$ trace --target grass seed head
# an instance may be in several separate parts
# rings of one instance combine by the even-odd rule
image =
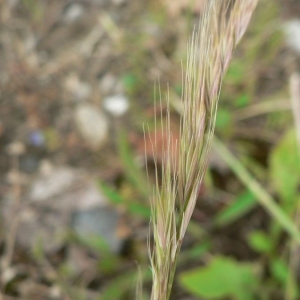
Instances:
[[[152,300],[167,300],[169,297],[175,271],[178,253],[197,200],[201,183],[207,167],[214,131],[218,102],[222,81],[232,57],[233,51],[243,35],[247,27],[258,0],[230,0],[226,1],[208,0],[204,11],[198,26],[194,31],[188,43],[187,50],[187,63],[183,81],[182,105],[179,138],[175,142],[171,130],[169,102],[169,95],[167,95],[167,104],[168,108],[165,116],[161,116],[161,133],[164,137],[161,149],[157,149],[156,138],[151,142],[156,171],[156,175],[151,202],[152,211],[153,251],[150,256],[153,277]],[[162,153],[162,167],[160,177],[157,162],[158,153]]]

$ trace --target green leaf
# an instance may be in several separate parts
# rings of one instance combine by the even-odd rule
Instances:
[[[239,263],[229,258],[218,256],[213,259],[207,266],[182,273],[179,278],[181,285],[188,291],[194,295],[208,299],[221,299],[225,297],[232,297],[233,299],[246,300],[255,299],[254,294],[255,291],[258,286],[258,279],[251,264]]]
[[[100,188],[103,193],[108,199],[110,202],[117,205],[117,204],[121,204],[125,202],[121,195],[113,188],[103,182],[99,180],[98,183]]]
[[[118,146],[120,158],[124,168],[125,174],[130,181],[134,186],[139,193],[147,199],[148,199],[149,194],[148,193],[148,185],[147,180],[145,175],[137,165],[135,161],[126,136],[125,132],[120,132],[118,140]]]
[[[229,165],[232,170],[244,184],[256,197],[259,202],[268,212],[295,240],[300,244],[300,233],[294,221],[290,217],[272,197],[254,177],[250,173],[230,151],[214,136],[214,148],[224,161]]]
[[[126,273],[119,276],[115,279],[110,281],[103,289],[101,296],[101,300],[122,299],[127,292],[133,289],[136,278],[136,272],[130,272]]]
[[[270,253],[273,249],[273,244],[272,239],[271,239],[262,231],[252,231],[248,237],[248,241],[251,247],[258,252],[265,253]]]
[[[274,149],[271,154],[270,161],[270,172],[271,182],[274,188],[281,197],[283,201],[283,208],[287,210],[290,208],[293,210],[296,203],[298,199],[298,191],[300,180],[300,164],[295,132],[292,130],[287,132],[278,144]]]
[[[270,267],[272,274],[281,284],[285,288],[287,293],[289,294],[288,299],[299,299],[299,284],[297,283],[297,279],[295,279],[293,275],[291,278],[292,273],[290,267],[287,262],[280,258],[276,258],[272,260]]]
[[[139,203],[131,203],[129,206],[129,212],[135,214],[135,215],[139,215],[143,217],[148,220],[149,220],[151,215],[151,211],[150,207],[148,207]]]
[[[126,272],[109,281],[104,286],[101,290],[101,297],[97,298],[97,300],[105,300],[130,299],[134,299],[135,290],[137,282],[137,277],[138,275],[136,270],[127,270]],[[151,272],[149,268],[147,268],[142,270],[142,276],[144,284],[151,281]],[[128,294],[131,294],[132,298],[128,298]],[[146,299],[150,298],[144,298],[140,300]]]
[[[98,262],[98,266],[101,271],[105,273],[109,273],[116,270],[120,262],[118,256],[111,252],[110,248],[105,239],[100,236],[94,234],[90,234],[83,237],[84,236],[76,236],[77,241],[95,254],[101,254],[101,257]]]
[[[207,253],[212,247],[211,243],[208,241],[201,241],[200,243],[193,246],[191,248],[181,252],[180,256],[179,257],[179,263],[177,264],[183,264],[187,262],[188,261],[196,260],[200,258],[203,254]]]
[[[238,219],[242,217],[247,213],[254,208],[257,203],[256,199],[250,191],[246,191],[237,197],[230,206],[222,210],[216,217],[215,221],[218,226],[223,226],[232,223]]]
[[[279,259],[274,259],[271,264],[271,271],[274,277],[284,285],[286,284],[289,273],[289,268],[286,262],[278,258]]]

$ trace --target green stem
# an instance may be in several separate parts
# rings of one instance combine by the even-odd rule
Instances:
[[[174,261],[173,260],[172,265],[169,280],[168,285],[168,289],[166,297],[167,300],[171,299],[170,298],[171,292],[174,280],[178,258],[180,252],[181,246],[181,242],[178,246],[175,256]]]
[[[222,142],[215,137],[214,140],[214,148],[237,176],[252,193],[256,196],[257,200],[267,211],[282,227],[299,245],[300,243],[300,233],[295,224],[291,219],[280,207],[270,195],[248,171],[232,154]]]

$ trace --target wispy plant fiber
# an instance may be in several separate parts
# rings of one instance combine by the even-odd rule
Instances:
[[[222,80],[228,67],[234,49],[242,37],[247,27],[258,0],[208,0],[198,28],[194,31],[187,48],[187,61],[186,70],[183,76],[183,83],[182,106],[179,139],[174,141],[171,130],[170,121],[170,113],[168,109],[165,117],[161,116],[162,120],[161,130],[166,140],[161,149],[157,149],[156,138],[151,142],[156,170],[156,177],[151,198],[152,216],[153,250],[149,248],[153,280],[151,300],[165,300],[169,299],[178,256],[185,233],[196,203],[201,183],[206,170],[214,132],[215,122],[219,96]],[[163,161],[161,173],[159,173],[157,162],[158,153],[163,153]]]

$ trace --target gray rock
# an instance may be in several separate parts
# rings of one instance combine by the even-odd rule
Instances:
[[[39,157],[33,154],[27,154],[20,157],[19,166],[21,171],[28,173],[32,173],[38,169],[39,165]]]
[[[89,177],[87,173],[79,170],[66,167],[55,168],[49,169],[47,174],[41,174],[31,185],[28,195],[21,199],[21,203],[22,207],[16,217],[13,201],[9,201],[2,211],[5,228],[9,228],[14,220],[18,217],[19,223],[16,241],[20,246],[26,249],[33,249],[38,245],[42,246],[43,250],[47,253],[53,253],[62,247],[65,241],[65,235],[70,229],[71,218],[74,214],[88,210],[99,209],[107,205],[107,200],[101,193],[94,182],[93,178]]]
[[[49,173],[40,175],[33,183],[29,192],[29,202],[44,202],[43,206],[50,206],[51,208],[70,211],[88,209],[92,207],[107,206],[107,200],[100,192],[92,178],[89,178],[85,172],[67,167],[59,167],[48,170]]]
[[[119,217],[117,212],[111,208],[107,207],[100,207],[95,209],[83,211],[79,211],[74,214],[72,220],[72,227],[76,233],[80,236],[81,239],[87,239],[90,237],[97,237],[102,238],[104,243],[110,248],[108,249],[112,251],[117,254],[121,249],[122,244],[122,240],[117,234],[117,228]]]
[[[99,149],[104,144],[107,139],[108,133],[108,121],[106,117],[96,106],[89,104],[81,104],[76,108],[75,115],[75,122],[79,131],[86,142],[90,146],[95,149]]]

